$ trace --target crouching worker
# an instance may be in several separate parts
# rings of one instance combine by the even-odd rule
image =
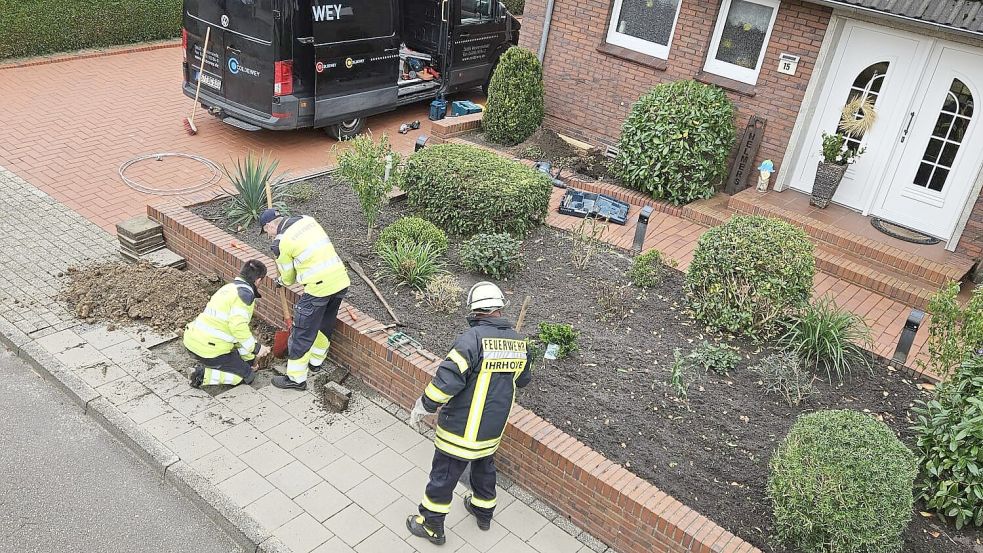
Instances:
[[[447,357],[439,366],[435,376],[411,412],[411,424],[415,425],[442,406],[437,422],[434,457],[429,481],[417,515],[410,515],[405,523],[412,534],[438,545],[445,544],[444,519],[450,510],[455,486],[467,465],[471,464],[470,484],[473,493],[464,497],[464,508],[475,517],[480,530],[489,530],[496,503],[496,472],[493,456],[499,446],[513,403],[516,387],[525,387],[532,377],[527,367],[526,343],[513,329],[512,324],[501,315],[505,302],[501,289],[489,282],[478,282],[469,291],[467,301],[470,312],[468,322],[471,328],[459,336]]]
[[[183,342],[193,357],[204,365],[195,369],[190,376],[190,386],[197,388],[203,385],[236,385],[242,382],[251,383],[254,378],[253,363],[255,359],[269,354],[270,350],[267,346],[259,344],[252,334],[249,326],[253,315],[256,300],[260,298],[256,282],[267,274],[266,266],[260,260],[249,260],[243,265],[239,277],[222,287],[212,296],[203,312],[184,329]]]

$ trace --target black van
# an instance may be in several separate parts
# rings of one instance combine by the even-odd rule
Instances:
[[[183,50],[184,94],[194,98],[206,29],[211,28],[201,85],[200,102],[204,108],[227,123],[246,130],[325,127],[334,138],[347,139],[361,132],[366,117],[395,109],[399,106],[486,84],[501,53],[518,42],[519,23],[498,0],[184,0]]]

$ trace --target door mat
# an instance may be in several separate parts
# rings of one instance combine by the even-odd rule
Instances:
[[[884,234],[903,241],[916,244],[927,245],[939,244],[940,240],[936,238],[907,227],[886,221],[877,217],[871,217],[871,223],[873,227]]]

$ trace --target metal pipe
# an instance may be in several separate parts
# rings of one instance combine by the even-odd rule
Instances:
[[[544,20],[543,29],[541,37],[539,50],[538,54],[538,58],[541,64],[543,63],[547,44],[548,36],[550,31],[552,16],[554,8],[554,0],[548,0]]]

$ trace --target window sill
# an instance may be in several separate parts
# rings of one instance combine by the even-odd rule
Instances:
[[[626,48],[603,42],[596,48],[598,52],[645,66],[658,71],[665,71],[668,66],[667,61],[662,59],[651,56]]]
[[[756,95],[756,87],[752,85],[703,71],[701,71],[693,78],[698,82],[715,85],[719,87],[739,94],[744,96],[753,97]]]

